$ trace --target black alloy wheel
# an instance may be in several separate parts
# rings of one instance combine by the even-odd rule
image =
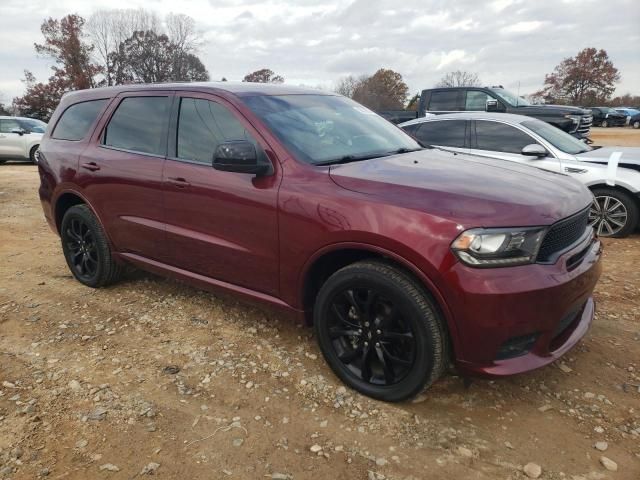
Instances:
[[[113,260],[109,244],[102,228],[96,217],[87,205],[75,205],[67,210],[61,223],[60,232],[63,252],[69,268],[76,279],[87,286],[95,288],[111,284],[118,280],[122,272],[122,266]]]
[[[375,261],[363,261],[347,266],[333,274],[322,287],[317,297],[314,312],[314,328],[323,355],[334,372],[348,385],[366,395],[386,401],[400,401],[415,395],[435,381],[442,373],[448,361],[446,331],[440,316],[430,297],[415,279],[395,266]]]

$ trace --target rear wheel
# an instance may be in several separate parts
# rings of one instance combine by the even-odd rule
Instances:
[[[122,267],[113,260],[107,239],[101,226],[94,214],[87,205],[75,205],[68,209],[63,218],[60,231],[63,251],[68,265],[75,278],[85,285],[94,288],[105,286],[115,282],[121,277]]]
[[[638,120],[637,120],[632,123],[632,127],[635,129],[640,129],[640,121]]]
[[[638,223],[639,211],[637,203],[630,195],[615,189],[607,188],[598,188],[593,190],[594,197],[589,214],[589,221],[599,236],[608,237],[626,237],[634,231]]]
[[[32,163],[37,163],[37,159],[36,156],[39,146],[40,145],[36,145],[32,147],[29,153],[29,158]]]
[[[394,402],[409,398],[430,385],[442,374],[447,365],[447,340],[443,321],[435,306],[420,284],[401,270],[382,262],[362,261],[345,267],[333,274],[322,287],[317,297],[314,312],[314,328],[320,348],[328,364],[340,379],[355,390],[377,399]]]

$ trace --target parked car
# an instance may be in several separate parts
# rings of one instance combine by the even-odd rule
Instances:
[[[594,125],[602,127],[615,127],[624,126],[626,123],[626,115],[619,112],[609,107],[590,107],[592,112]]]
[[[426,113],[441,114],[458,112],[481,111],[520,114],[534,117],[551,124],[579,138],[589,138],[592,121],[592,116],[589,110],[578,107],[559,105],[533,105],[524,99],[500,86],[498,87],[454,87],[426,89],[421,92],[418,110],[412,118],[419,118],[424,117]],[[404,118],[407,122],[410,118]],[[384,117],[385,112],[381,112]]]
[[[632,116],[629,120],[629,125],[631,126],[635,129],[639,129],[640,127],[640,113],[637,114]]]
[[[436,146],[452,151],[511,161],[569,175],[580,181],[590,188],[595,196],[588,220],[600,236],[625,237],[638,227],[640,206],[640,147],[591,147],[571,136],[536,119],[518,115],[472,112],[460,114],[442,115],[434,118],[413,120],[399,126],[424,144]],[[622,152],[622,157],[612,174],[607,164],[613,152]]]
[[[323,355],[337,376],[356,390],[381,400],[396,401],[408,398],[434,382],[452,360],[463,375],[503,376],[526,371],[551,363],[572,348],[586,332],[594,315],[592,292],[600,273],[600,243],[587,223],[592,194],[576,180],[524,166],[421,147],[414,139],[376,114],[349,99],[330,93],[279,85],[218,83],[138,85],[94,89],[65,94],[41,143],[39,192],[47,222],[61,237],[62,252],[74,277],[88,287],[100,287],[116,281],[127,263],[199,286],[233,293],[278,308],[312,322]]]
[[[616,108],[615,110],[619,113],[620,113],[626,116],[626,125],[630,125],[631,123],[631,118],[636,115],[640,115],[640,110],[637,110],[633,108]]]
[[[4,163],[8,160],[29,160],[34,163],[37,161],[36,155],[41,139],[46,127],[45,123],[38,120],[20,117],[0,116],[0,164]]]

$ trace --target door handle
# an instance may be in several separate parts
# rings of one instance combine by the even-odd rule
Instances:
[[[96,171],[100,170],[100,166],[98,165],[94,162],[86,162],[88,163],[84,163],[80,166],[83,168],[92,171]]]
[[[167,179],[168,183],[175,186],[179,188],[185,188],[190,186],[191,184],[181,177],[172,177]]]

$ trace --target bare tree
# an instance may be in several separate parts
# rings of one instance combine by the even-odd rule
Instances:
[[[245,82],[268,83],[284,83],[284,77],[276,74],[271,70],[267,68],[264,68],[245,75],[242,81]]]
[[[122,76],[122,67],[117,64],[119,57],[118,53],[121,45],[137,31],[160,31],[160,18],[153,12],[142,9],[114,9],[110,10],[100,10],[91,15],[87,24],[87,30],[94,46],[94,60],[104,68],[104,83],[109,86],[117,84]]]
[[[462,86],[471,87],[476,87],[481,85],[481,81],[476,73],[458,70],[447,73],[436,85],[436,87],[464,87]]]
[[[195,21],[192,17],[182,14],[176,14],[170,13],[165,17],[165,21],[167,34],[173,44],[182,51],[186,53],[192,53],[198,51],[202,44],[202,36],[197,30]]]
[[[347,97],[352,98],[356,90],[364,83],[368,80],[369,76],[365,75],[361,75],[357,77],[353,75],[348,75],[348,76],[341,78],[337,83],[334,90],[335,92]]]

